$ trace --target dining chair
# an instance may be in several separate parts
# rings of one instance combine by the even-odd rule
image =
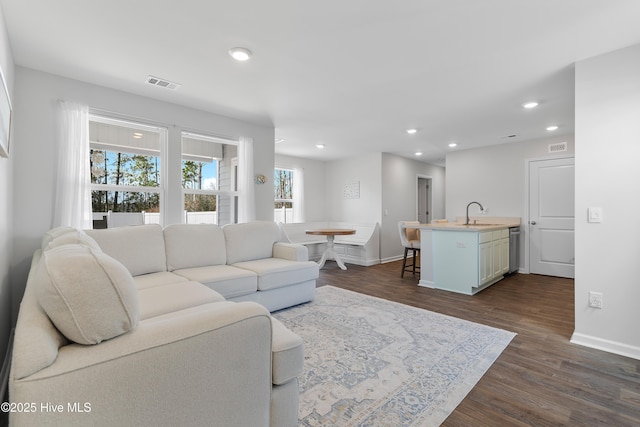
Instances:
[[[411,271],[414,276],[415,276],[417,270],[419,274],[420,267],[417,260],[417,256],[420,252],[420,229],[411,226],[419,225],[419,221],[398,221],[398,227],[402,246],[404,247],[404,254],[402,267],[401,278],[403,277],[405,271]],[[408,251],[412,251],[412,264],[407,265]]]

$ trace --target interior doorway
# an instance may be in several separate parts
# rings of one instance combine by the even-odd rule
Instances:
[[[574,243],[574,231],[575,225],[574,202],[575,175],[574,158],[558,158],[546,160],[534,161],[529,162],[529,221],[528,225],[529,237],[529,260],[531,273],[570,278],[574,277],[575,250]]]
[[[423,224],[431,223],[432,209],[431,178],[426,176],[417,176],[417,195],[416,200],[417,212],[416,217],[419,222]]]

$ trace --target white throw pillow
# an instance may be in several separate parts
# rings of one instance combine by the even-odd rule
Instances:
[[[37,293],[40,304],[58,330],[69,340],[80,344],[91,345],[118,336],[136,327],[139,319],[139,308],[137,291],[132,276],[122,264],[100,251],[78,244],[69,244],[49,249],[44,252],[36,271],[38,284]]]
[[[64,233],[56,237],[49,242],[42,250],[48,250],[60,246],[70,244],[79,244],[88,247],[97,251],[101,251],[100,247],[96,241],[81,230],[74,229]]]
[[[47,249],[49,243],[58,237],[69,232],[78,231],[74,228],[69,226],[62,226],[51,229],[45,233],[41,242],[41,249],[43,250]]]

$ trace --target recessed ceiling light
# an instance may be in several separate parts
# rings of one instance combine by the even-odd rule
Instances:
[[[247,61],[252,56],[252,52],[249,49],[241,47],[236,47],[229,50],[229,54],[236,60],[239,61]]]
[[[134,134],[133,132],[133,138],[137,139],[141,139],[143,136],[143,134],[139,132],[135,132]]]
[[[415,152],[415,156],[422,156],[423,153],[419,151],[417,152]]]
[[[526,109],[531,109],[536,107],[540,104],[538,102],[533,101],[529,102],[528,102],[522,105]]]
[[[405,131],[409,134],[413,134],[417,133],[417,129],[411,128],[413,129],[408,129]]]
[[[548,131],[554,131],[558,129],[558,126],[556,125],[552,125],[554,126],[550,126],[545,129]]]
[[[451,143],[450,143],[447,145],[451,148],[453,148],[457,146],[457,143],[453,142]]]
[[[316,148],[321,149],[325,148],[325,145],[323,144],[316,144]]]

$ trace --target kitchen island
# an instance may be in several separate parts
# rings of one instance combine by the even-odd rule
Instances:
[[[467,226],[464,221],[416,225],[420,229],[421,241],[421,277],[418,285],[470,295],[475,294],[501,280],[509,270],[509,227],[520,226],[520,218],[483,218],[481,219],[472,219]]]

